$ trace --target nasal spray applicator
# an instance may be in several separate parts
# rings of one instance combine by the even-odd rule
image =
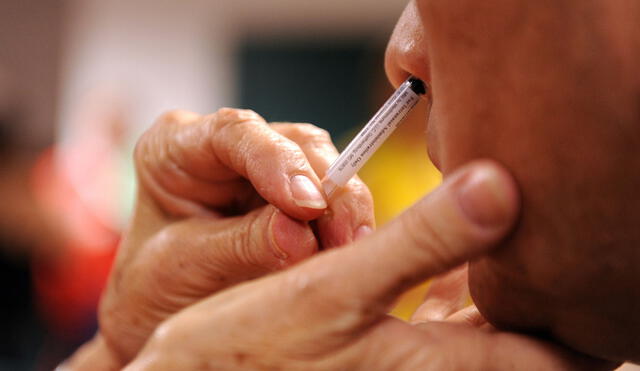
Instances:
[[[426,85],[420,80],[414,77],[409,77],[395,92],[382,107],[355,137],[329,168],[322,182],[324,193],[330,198],[339,188],[344,186],[362,167],[387,139],[419,101],[420,95],[426,94]]]

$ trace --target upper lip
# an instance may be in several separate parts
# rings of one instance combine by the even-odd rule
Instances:
[[[437,149],[433,142],[435,139],[432,134],[430,136],[429,129],[430,125],[432,125],[431,121],[431,117],[432,109],[431,111],[432,101],[430,98],[426,98],[428,101],[427,115],[426,116],[425,130],[427,146],[427,154],[429,158],[435,167],[442,173],[442,170],[440,160]]]
[[[427,145],[427,154],[429,158],[435,167],[440,171],[442,171],[437,149],[433,142],[435,139],[432,134],[431,136],[428,128],[432,125],[431,118],[433,101],[433,91],[431,86],[431,82],[427,79],[423,77],[414,76],[424,82],[426,86],[426,94],[419,97],[427,103],[427,110],[425,120],[425,134]]]

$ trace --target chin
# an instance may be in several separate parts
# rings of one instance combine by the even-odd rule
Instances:
[[[547,273],[555,278],[544,277],[534,264],[536,255],[523,258],[522,254],[516,258],[517,252],[523,249],[531,249],[531,245],[517,244],[513,236],[493,254],[469,263],[469,287],[474,303],[489,323],[502,330],[521,332],[562,343],[579,352],[598,358],[618,362],[631,361],[640,363],[640,324],[638,318],[638,300],[633,298],[634,293],[626,286],[627,295],[631,298],[627,306],[613,305],[620,293],[610,292],[611,283],[600,275],[596,278],[566,270]],[[578,281],[589,281],[589,290],[582,292],[572,289],[568,286],[558,288],[550,285],[559,279]]]

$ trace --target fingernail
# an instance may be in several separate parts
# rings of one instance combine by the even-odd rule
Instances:
[[[513,184],[506,176],[502,174],[496,168],[484,167],[486,168],[476,169],[464,179],[457,192],[459,202],[463,211],[471,221],[483,227],[495,227],[510,221],[515,208],[515,202],[516,196]]]
[[[327,205],[323,195],[312,181],[307,177],[303,175],[296,175],[291,178],[291,190],[294,201],[297,206],[314,209],[325,209]]]
[[[360,240],[360,239],[365,237],[373,233],[373,228],[367,225],[363,225],[357,228],[354,234],[354,241]]]
[[[270,228],[272,240],[273,251],[276,257],[281,260],[285,260],[298,261],[314,252],[317,248],[317,244],[312,230],[306,223],[295,220],[289,217],[280,211],[276,211],[272,217],[270,224]]]

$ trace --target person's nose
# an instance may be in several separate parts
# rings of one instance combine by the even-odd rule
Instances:
[[[422,80],[428,84],[430,83],[429,60],[424,26],[417,7],[415,0],[411,0],[408,4],[396,25],[393,33],[387,47],[385,59],[385,66],[387,77],[394,87],[397,87],[411,75],[416,77]]]

